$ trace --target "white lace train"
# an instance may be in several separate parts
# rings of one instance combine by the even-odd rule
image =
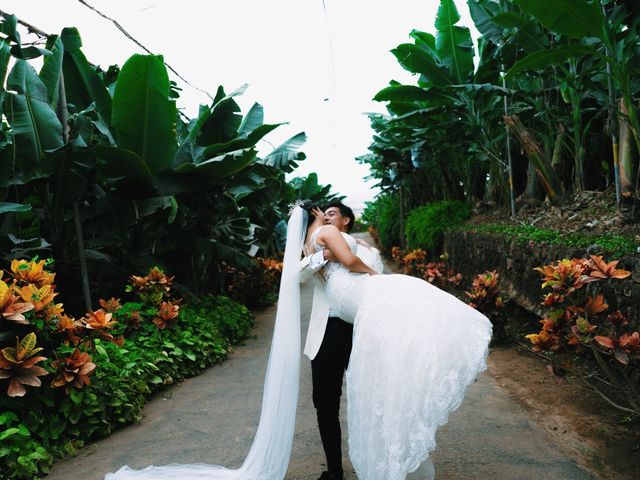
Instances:
[[[365,480],[404,480],[407,473],[414,471],[435,447],[435,430],[447,421],[448,415],[461,404],[466,389],[485,368],[492,328],[487,318],[449,294],[424,281],[404,275],[384,275],[367,278],[366,292],[355,319],[353,348],[347,373],[349,448],[350,457],[359,478]]]

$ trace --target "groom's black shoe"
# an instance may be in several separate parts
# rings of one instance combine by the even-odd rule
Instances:
[[[318,479],[319,480],[343,480],[343,473],[335,474],[337,473],[331,473],[327,471],[324,471]]]

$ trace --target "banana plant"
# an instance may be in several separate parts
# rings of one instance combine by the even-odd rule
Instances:
[[[265,233],[282,216],[275,195],[284,190],[285,178],[305,157],[299,150],[307,136],[299,134],[261,158],[256,144],[280,125],[263,124],[263,107],[257,103],[243,116],[234,98],[244,92],[244,87],[227,95],[221,86],[212,105],[204,106],[194,121],[182,121],[174,103],[178,93],[168,76],[161,56],[134,55],[120,69],[111,66],[106,72],[91,64],[83,54],[81,37],[75,28],[65,28],[59,36],[48,36],[45,49],[22,48],[16,29],[17,20],[13,17],[0,23],[0,92],[2,110],[9,123],[0,127],[0,212],[2,216],[3,250],[25,255],[27,243],[33,252],[55,257],[59,280],[76,290],[77,264],[71,251],[78,226],[83,231],[92,284],[106,290],[118,286],[132,271],[143,270],[156,263],[184,276],[186,288],[217,282],[216,271],[225,263],[242,263],[271,241]],[[25,239],[13,235],[19,215],[30,215],[41,237]],[[25,57],[45,54],[39,75]],[[68,116],[57,118],[56,111],[61,103],[68,108]],[[17,58],[6,80],[9,62],[11,56]],[[77,306],[69,299],[64,299],[70,310]]]
[[[640,122],[636,105],[633,100],[632,78],[636,73],[632,64],[629,60],[635,53],[637,41],[628,41],[629,37],[638,39],[637,22],[628,25],[616,20],[616,16],[620,14],[620,10],[597,1],[577,0],[564,0],[560,3],[549,0],[514,0],[518,6],[535,17],[543,26],[570,39],[579,40],[578,44],[567,45],[535,53],[522,59],[509,70],[508,76],[513,77],[527,70],[542,69],[586,56],[594,57],[605,62],[612,82],[610,89],[610,107],[612,114],[616,106],[615,97],[620,96],[626,109],[626,116],[631,127],[636,149],[640,149]],[[615,131],[612,137],[614,168],[619,171],[618,139]],[[620,191],[620,175],[616,174],[617,187]],[[637,172],[628,172],[625,176],[635,177]],[[617,93],[612,90],[614,85],[618,89]],[[615,122],[610,125],[615,129]]]

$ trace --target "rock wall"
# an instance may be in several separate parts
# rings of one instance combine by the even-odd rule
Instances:
[[[463,274],[467,282],[477,274],[489,270],[497,269],[501,276],[501,288],[511,300],[527,310],[537,314],[541,313],[540,303],[542,299],[541,276],[534,268],[565,258],[587,257],[586,251],[579,248],[538,244],[522,245],[503,235],[462,231],[447,232],[444,237],[444,250],[449,256],[449,262],[456,271]],[[617,267],[632,271],[632,280],[606,280],[593,285],[604,295],[607,302],[612,308],[621,310],[627,314],[629,318],[637,324],[640,320],[640,254],[622,258]],[[604,260],[611,260],[604,254]]]

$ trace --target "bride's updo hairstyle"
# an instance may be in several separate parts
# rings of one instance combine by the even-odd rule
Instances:
[[[315,219],[315,217],[313,213],[313,209],[318,208],[318,205],[314,202],[308,199],[298,201],[295,203],[307,212],[307,222],[306,229],[308,230],[309,226],[312,224]]]

